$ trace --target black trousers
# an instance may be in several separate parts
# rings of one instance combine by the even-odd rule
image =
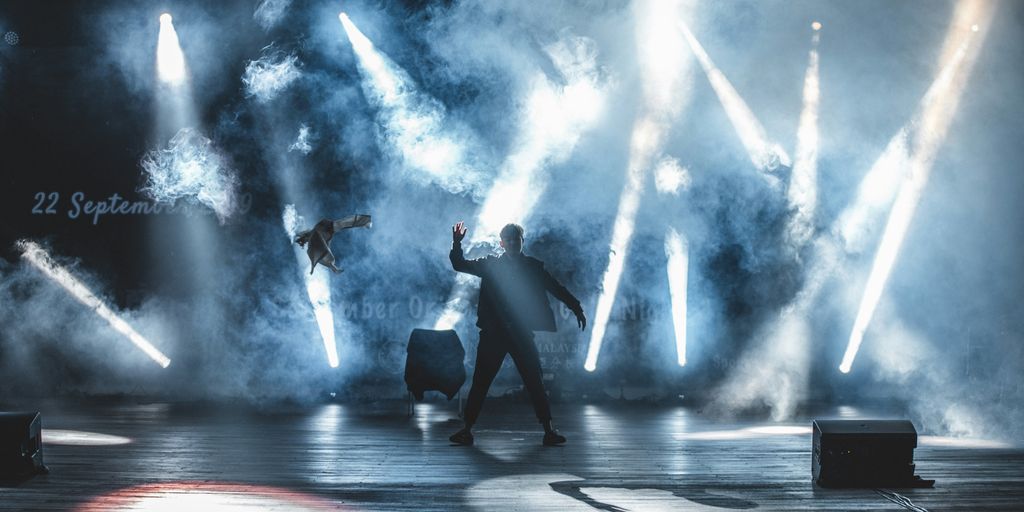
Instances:
[[[511,356],[530,396],[538,420],[543,423],[551,420],[550,405],[544,388],[539,355],[531,332],[517,333],[501,330],[481,330],[472,383],[465,408],[464,418],[467,425],[473,425],[478,417],[489,388],[500,369],[506,354]]]

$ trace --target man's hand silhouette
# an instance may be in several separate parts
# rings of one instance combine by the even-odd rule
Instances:
[[[579,326],[581,330],[585,330],[587,324],[587,320],[585,315],[582,309],[578,311],[574,312]]]
[[[460,243],[464,239],[468,229],[464,227],[464,222],[461,221],[453,226],[452,231],[453,243]]]

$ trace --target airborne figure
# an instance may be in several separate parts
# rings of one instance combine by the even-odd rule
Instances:
[[[312,229],[296,234],[295,242],[305,248],[311,263],[311,275],[318,263],[325,266],[337,274],[343,270],[335,266],[335,258],[330,248],[330,242],[335,232],[345,229],[360,227],[370,228],[372,224],[370,215],[356,214],[332,221],[328,219],[321,219]]]

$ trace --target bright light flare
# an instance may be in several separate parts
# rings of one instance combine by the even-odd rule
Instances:
[[[445,133],[446,111],[442,103],[420,91],[408,73],[375,48],[372,42],[356,27],[344,12],[339,17],[356,57],[362,79],[361,84],[368,101],[377,108],[381,142],[384,148],[390,150],[408,168],[419,172],[410,175],[416,179],[436,184],[453,193],[481,194],[484,180],[483,174],[466,163],[471,159],[463,142]]]
[[[813,223],[817,200],[817,168],[819,137],[818,130],[818,111],[820,95],[819,82],[819,65],[818,46],[820,35],[816,30],[813,36],[803,91],[803,106],[800,118],[797,139],[796,156],[787,193],[789,206],[794,213],[788,224],[788,233],[791,243],[796,247],[801,247],[808,242],[813,234]]]
[[[839,368],[844,374],[849,372],[888,280],[909,226],[929,178],[937,152],[943,142],[963,92],[977,52],[983,40],[977,31],[965,31],[959,21],[966,17],[991,19],[992,6],[984,0],[958,2],[951,28],[947,36],[940,75],[928,92],[914,135],[909,169],[893,205],[863,294],[846,350]]]
[[[329,366],[334,369],[340,365],[335,333],[333,312],[331,306],[331,296],[328,273],[320,271],[309,274],[304,270],[309,263],[307,255],[294,241],[297,234],[299,225],[303,224],[303,220],[297,213],[293,204],[285,207],[282,217],[283,222],[290,244],[293,244],[300,271],[303,276],[308,297],[313,308],[314,316],[320,332]]]
[[[16,243],[23,257],[52,280],[60,285],[66,290],[77,300],[108,322],[112,328],[126,337],[136,346],[163,368],[168,367],[171,361],[145,338],[136,331],[115,313],[100,299],[96,296],[83,284],[72,276],[66,269],[55,263],[45,251],[39,245],[31,241],[23,240]]]
[[[157,51],[157,65],[159,78],[166,83],[176,86],[183,84],[186,77],[186,69],[184,57],[180,46],[178,36],[175,30],[170,13],[165,13],[160,16],[160,26]]]
[[[686,335],[687,317],[688,247],[682,236],[673,228],[669,228],[665,239],[665,251],[668,259],[667,270],[671,300],[671,308],[677,352],[677,362],[679,366],[685,366],[687,341]]]
[[[712,60],[685,23],[680,23],[680,27],[707,76],[710,83],[745,148],[752,163],[757,169],[763,172],[773,171],[780,166],[790,167],[791,163],[790,157],[781,146],[769,141],[765,129],[736,90]],[[778,180],[773,176],[764,174],[770,184],[777,185]]]

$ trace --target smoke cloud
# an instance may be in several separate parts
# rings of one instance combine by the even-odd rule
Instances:
[[[260,59],[249,62],[242,77],[242,81],[245,86],[247,94],[256,98],[257,101],[265,103],[271,100],[301,76],[298,64],[298,57],[293,54],[285,54],[269,47],[263,50],[263,55]]]
[[[559,333],[537,335],[542,357],[566,396],[618,396],[621,389],[658,398],[686,396],[725,416],[756,410],[781,421],[798,415],[807,404],[843,401],[903,405],[925,431],[983,437],[1021,433],[1021,303],[1021,174],[1017,172],[1020,106],[1013,98],[1024,84],[1004,63],[1020,61],[1019,16],[997,16],[943,142],[874,318],[865,332],[862,356],[848,375],[837,369],[884,225],[925,126],[912,122],[938,72],[935,64],[951,21],[949,10],[872,2],[494,2],[471,0],[438,4],[264,0],[256,4],[184,2],[172,13],[189,74],[195,118],[164,133],[152,127],[154,107],[170,101],[154,78],[159,11],[138,5],[102,3],[87,9],[98,22],[125,30],[91,35],[100,46],[93,62],[68,59],[80,80],[110,87],[68,92],[68,100],[97,116],[130,104],[120,133],[90,118],[90,129],[109,137],[130,132],[131,167],[122,179],[155,200],[193,202],[217,216],[118,218],[89,228],[123,230],[145,240],[138,263],[146,280],[114,275],[110,249],[75,246],[75,226],[53,216],[41,221],[55,258],[175,362],[160,370],[103,321],[22,260],[0,261],[0,370],[8,389],[31,390],[46,379],[79,393],[141,392],[174,396],[314,400],[328,391],[359,398],[402,397],[402,353],[411,328],[431,328],[448,313],[473,358],[475,281],[457,278],[447,260],[452,223],[469,222],[472,257],[496,253],[496,230],[509,221],[526,225],[526,249],[580,298],[593,321],[607,292],[602,352],[592,375],[582,368],[592,332],[574,331],[572,315],[558,308]],[[369,212],[374,230],[337,234],[332,244],[344,273],[315,270],[316,292],[334,318],[324,323],[294,244],[283,227],[282,213],[311,220]],[[674,230],[685,245],[685,294],[685,324],[673,322],[672,285],[666,234]],[[4,51],[0,63],[6,102],[27,65]],[[720,74],[713,84],[677,21],[682,20]],[[164,238],[201,228],[217,244],[164,242]],[[332,370],[325,355],[324,331],[334,329],[340,365]],[[771,152],[794,155],[793,168],[764,173]],[[676,363],[676,325],[686,327],[686,366]],[[634,221],[615,235],[620,203]],[[499,388],[520,383],[511,371],[499,376]],[[613,262],[619,275],[614,287],[603,279]],[[811,21],[823,24],[816,46]],[[815,110],[804,103],[817,87]]]
[[[288,148],[289,151],[297,151],[303,154],[309,154],[313,148],[311,143],[314,137],[310,130],[309,126],[302,124],[299,128],[297,136],[295,140]]]
[[[217,151],[212,141],[192,128],[182,128],[169,142],[167,148],[149,151],[140,163],[147,179],[140,190],[156,201],[172,203],[180,199],[207,206],[215,212],[222,223],[234,213],[238,205],[236,194],[239,183],[236,174],[229,166],[226,157]]]

